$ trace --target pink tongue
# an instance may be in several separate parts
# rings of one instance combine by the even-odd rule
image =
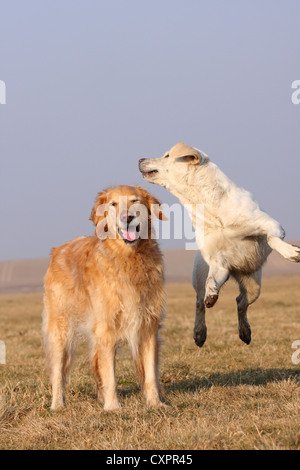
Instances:
[[[132,241],[136,240],[136,229],[134,228],[129,228],[129,230],[123,230],[122,228],[122,234],[124,238],[125,239],[131,242]]]

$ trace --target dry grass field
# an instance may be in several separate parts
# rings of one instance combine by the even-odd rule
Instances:
[[[164,398],[169,407],[158,409],[148,408],[137,386],[134,368],[126,346],[118,352],[117,365],[118,385],[122,410],[117,412],[105,412],[96,399],[94,384],[88,365],[86,348],[83,344],[79,349],[67,390],[67,407],[59,412],[50,412],[50,388],[45,369],[41,332],[42,293],[4,294],[0,295],[0,340],[5,341],[7,349],[7,365],[0,365],[0,449],[149,449],[153,450],[232,449],[300,449],[300,366],[292,363],[292,343],[300,338],[300,277],[264,279],[262,297],[248,310],[253,339],[249,347],[238,339],[235,298],[237,294],[237,286],[231,282],[224,288],[217,304],[207,315],[208,333],[207,343],[202,349],[196,348],[192,337],[195,297],[192,287],[187,284],[168,284],[167,314],[161,334],[164,342],[162,350],[161,371]]]

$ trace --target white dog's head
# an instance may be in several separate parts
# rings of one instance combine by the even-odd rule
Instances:
[[[183,143],[178,143],[167,152],[166,152],[162,158],[151,159],[143,158],[139,160],[139,169],[146,181],[160,185],[166,188],[170,191],[178,190],[182,186],[186,186],[189,182],[194,177],[195,173],[199,167],[205,164],[209,161],[208,156],[203,152],[195,148],[189,146]]]

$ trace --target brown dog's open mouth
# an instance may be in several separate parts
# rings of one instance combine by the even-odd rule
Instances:
[[[125,228],[127,229],[121,228],[119,228],[119,234],[126,244],[133,244],[138,241],[139,235],[139,229],[140,231],[139,224],[138,226],[130,227]]]

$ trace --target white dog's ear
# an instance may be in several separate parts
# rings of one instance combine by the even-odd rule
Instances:
[[[208,155],[204,152],[200,150],[196,149],[194,150],[198,150],[197,151],[199,155],[201,165],[202,164],[206,163],[210,160],[209,159]]]
[[[182,143],[178,143],[171,149],[170,153],[171,153],[171,151],[174,156],[176,161],[180,162],[191,163],[195,165],[198,165],[203,163],[208,160],[208,159],[207,155],[203,152],[186,144]]]
[[[195,165],[200,163],[201,159],[200,159],[199,155],[184,155],[186,156],[176,157],[176,161],[179,162],[190,163],[195,164]]]

